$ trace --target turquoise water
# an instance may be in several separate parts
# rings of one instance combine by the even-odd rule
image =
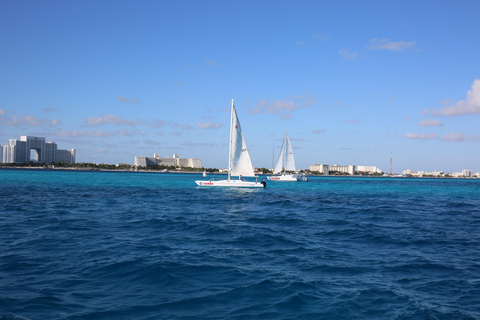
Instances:
[[[201,175],[122,172],[0,170],[0,319],[480,319],[480,180],[337,177],[315,177],[304,183],[269,182],[266,189],[244,190],[196,187],[194,180],[204,179]]]

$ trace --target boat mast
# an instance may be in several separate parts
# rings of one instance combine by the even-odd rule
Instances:
[[[272,151],[273,149],[272,154],[272,173],[275,169],[275,158],[274,147],[274,143],[275,143],[273,139],[272,147]]]
[[[287,155],[288,151],[287,153],[288,145],[288,140],[287,131],[284,139],[285,148],[284,149],[283,167],[283,173],[286,173],[286,167]]]
[[[232,156],[232,135],[234,116],[234,111],[235,113],[234,106],[234,99],[232,99],[231,114],[230,136],[229,147],[229,161],[228,176],[228,180],[230,180],[231,174],[231,170],[232,166],[231,162]]]

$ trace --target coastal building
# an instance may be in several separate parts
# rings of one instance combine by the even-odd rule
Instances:
[[[315,165],[310,165],[310,171],[316,171],[325,175],[327,175],[332,172],[346,173],[347,174],[351,175],[355,175],[355,166],[351,165],[346,166],[342,166],[335,164],[336,165],[317,164],[313,164]]]
[[[356,172],[364,172],[372,174],[379,173],[379,174],[382,173],[381,169],[380,169],[375,166],[357,166]]]
[[[0,158],[0,162],[5,163],[19,164],[26,163],[42,163],[49,164],[55,162],[61,162],[70,164],[75,163],[75,156],[76,152],[75,149],[67,150],[61,150],[57,148],[57,144],[54,142],[46,142],[45,137],[21,136],[20,140],[16,139],[11,139],[8,141],[8,145],[1,146],[0,150],[2,154]]]
[[[345,173],[351,175],[355,175],[356,169],[355,171],[355,166],[351,165],[346,166],[334,165],[333,166],[329,166],[329,170],[330,172],[334,172]]]
[[[203,168],[202,164],[200,159],[188,158],[183,159],[178,157],[178,154],[174,154],[172,158],[169,158],[167,155],[164,159],[159,157],[158,153],[154,153],[154,157],[135,157],[135,166],[139,167],[158,166],[171,166],[176,167],[195,168],[199,168],[199,169]]]
[[[329,173],[329,165],[325,164],[312,164],[314,165],[310,165],[310,171],[315,171],[321,173],[325,175],[328,175]]]
[[[466,169],[462,171],[462,174],[464,177],[471,178],[473,177],[473,171],[471,170]]]

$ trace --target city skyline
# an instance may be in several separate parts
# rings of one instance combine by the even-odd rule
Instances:
[[[1,43],[5,49],[0,51],[0,145],[23,135],[48,137],[68,149],[77,149],[76,162],[113,163],[132,163],[135,156],[180,154],[183,158],[200,158],[204,167],[227,167],[229,106],[233,98],[254,167],[272,167],[286,131],[292,141],[298,169],[315,163],[375,166],[390,173],[390,157],[393,156],[393,172],[400,173],[405,170],[457,172],[465,169],[480,172],[480,62],[477,56],[480,46],[475,37],[476,12],[480,11],[480,3],[476,1],[449,2],[405,1],[401,3],[344,1],[335,3],[311,1],[297,3],[285,1],[243,2],[197,1],[169,2],[144,1],[141,5],[132,1],[105,2],[23,1],[5,1],[0,3]]]

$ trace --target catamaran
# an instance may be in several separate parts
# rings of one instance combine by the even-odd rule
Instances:
[[[283,141],[281,150],[274,168],[273,175],[268,177],[269,180],[276,181],[308,181],[307,177],[297,174],[287,173],[296,171],[292,145],[288,136],[287,132]]]
[[[252,164],[238,118],[234,105],[234,101],[232,98],[230,132],[229,155],[229,159],[228,180],[214,180],[214,178],[207,181],[200,181],[202,180],[195,181],[198,186],[238,187],[253,188],[264,188],[266,185],[266,181],[258,182],[258,176],[256,181],[247,181],[242,178],[245,177],[251,177],[255,176]],[[239,179],[232,179],[233,176],[237,176]]]

